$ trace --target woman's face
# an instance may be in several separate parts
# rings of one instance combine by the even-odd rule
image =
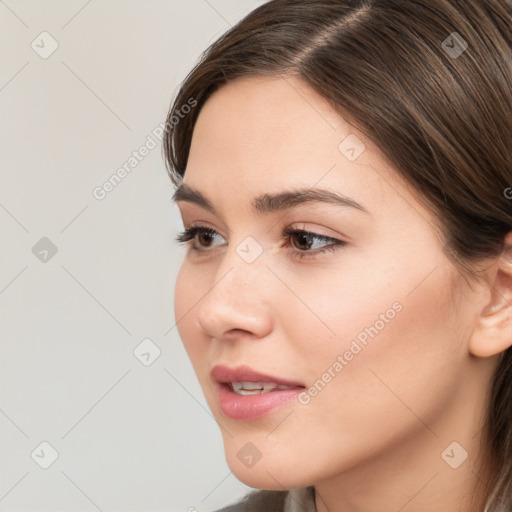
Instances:
[[[178,202],[185,228],[200,226],[216,231],[197,234],[188,249],[175,285],[175,313],[178,329],[212,412],[221,427],[228,464],[238,478],[252,487],[276,489],[306,486],[381,459],[405,466],[412,454],[451,470],[439,454],[454,440],[462,446],[476,433],[464,426],[475,411],[472,405],[482,392],[472,380],[475,369],[468,353],[467,338],[472,326],[470,292],[454,304],[452,293],[463,281],[443,252],[433,216],[417,201],[418,194],[406,185],[371,141],[342,118],[324,100],[302,82],[291,78],[243,78],[225,85],[210,98],[202,110],[195,127],[184,184],[201,193],[211,204],[213,212],[188,196]],[[239,394],[218,383],[211,372],[218,364],[234,369],[242,366],[304,387],[289,391],[270,391],[256,396]],[[256,209],[252,203],[256,197],[300,190],[312,192],[321,189],[348,198],[344,203],[314,201],[285,203],[260,200]],[[287,228],[312,233],[317,236],[297,234],[282,238]],[[265,380],[247,374],[245,381]]]

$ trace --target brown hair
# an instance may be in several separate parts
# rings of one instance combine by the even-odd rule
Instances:
[[[168,172],[174,184],[178,185],[185,173],[194,126],[204,102],[222,85],[238,77],[255,75],[299,77],[331,103],[335,109],[375,143],[395,168],[419,193],[419,199],[436,215],[445,244],[444,249],[464,274],[476,276],[476,263],[502,253],[505,235],[512,230],[512,205],[506,192],[512,184],[512,4],[506,0],[273,0],[254,10],[207,49],[181,86],[170,108],[163,146]],[[497,369],[490,396],[486,437],[492,449],[489,457],[495,461],[496,473],[486,487],[489,496],[485,511],[512,510],[512,351],[507,349]],[[180,115],[182,106],[190,103],[191,98],[197,106],[185,116]]]

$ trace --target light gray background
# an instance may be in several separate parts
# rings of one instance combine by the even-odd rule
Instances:
[[[225,462],[220,432],[209,411],[177,332],[173,309],[174,282],[185,251],[172,240],[182,225],[170,199],[174,188],[165,172],[159,144],[101,201],[92,194],[145,143],[165,117],[172,96],[203,50],[234,23],[265,0],[79,1],[0,0],[0,229],[2,242],[0,269],[0,448],[0,511],[212,511],[240,498],[251,489],[238,481]],[[146,337],[153,341],[142,360],[136,358],[133,351]],[[52,48],[45,30],[58,42],[58,49],[45,60],[39,55]],[[45,253],[47,241],[38,243],[45,236],[57,247],[57,254]],[[46,470],[40,466],[52,462],[52,451],[44,442],[51,444],[59,456]],[[162,353],[155,360],[155,345]],[[40,54],[30,47],[34,40]]]

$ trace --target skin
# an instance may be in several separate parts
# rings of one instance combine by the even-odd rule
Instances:
[[[188,201],[178,201],[184,225],[204,224],[219,233],[210,243],[202,237],[190,243],[176,281],[174,306],[178,329],[213,415],[221,427],[227,463],[237,478],[249,486],[262,489],[286,489],[314,485],[317,512],[349,512],[481,510],[478,472],[485,476],[490,469],[481,463],[479,448],[489,387],[500,355],[512,339],[510,307],[511,272],[494,260],[485,263],[490,284],[465,280],[443,250],[435,217],[417,201],[418,194],[392,168],[377,147],[302,81],[289,77],[271,78],[253,77],[234,80],[215,92],[202,109],[195,128],[184,182],[199,190],[212,201],[218,216]],[[307,405],[292,401],[260,420],[238,421],[224,416],[209,373],[215,364],[248,365],[257,370],[313,386],[366,327],[370,327],[397,302],[402,308]],[[333,205],[308,204],[279,213],[257,213],[250,209],[251,199],[257,195],[297,187],[320,187],[345,194],[365,206],[369,213]],[[291,250],[306,252],[302,241],[293,238],[287,248],[280,237],[284,229],[291,226],[347,242],[336,250],[300,260]],[[367,146],[363,154],[352,163],[337,148],[348,134],[354,134]],[[249,235],[262,247],[263,253],[250,265],[240,257],[235,248]],[[248,469],[236,455],[250,441],[263,454],[258,462]],[[468,456],[455,470],[440,455],[455,440],[452,464]],[[317,238],[311,251],[330,244]],[[469,492],[477,490],[477,502],[471,506]],[[493,305],[499,311],[486,314]]]

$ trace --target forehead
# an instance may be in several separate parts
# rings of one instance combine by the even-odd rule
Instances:
[[[291,77],[242,77],[224,85],[211,96],[202,108],[195,126],[184,181],[219,203],[242,202],[250,209],[250,202],[258,195],[290,189],[321,187],[353,198],[373,211],[394,208],[397,201],[420,212],[422,207],[414,198],[418,195],[392,167],[375,144],[363,133],[336,111],[328,101],[313,90],[304,81]],[[356,159],[349,159],[343,149],[346,140],[360,144],[356,149],[364,148]]]
[[[349,161],[340,154],[339,144],[350,135],[357,137],[365,152],[353,164],[369,164],[369,155],[378,156],[371,141],[339,115],[324,98],[317,94],[302,81],[291,77],[244,77],[224,85],[209,98],[200,113],[194,129],[186,174],[199,175],[202,182],[206,174],[224,179],[239,177],[247,184],[249,179],[267,180],[281,178],[285,184],[292,182],[296,186],[310,186],[325,175],[341,177],[341,166],[348,167]],[[336,173],[330,172],[336,166]]]
[[[216,142],[225,143],[229,141],[237,142],[236,148],[247,150],[253,147],[259,150],[303,153],[315,146],[318,150],[329,147],[337,151],[336,142],[342,134],[348,134],[356,130],[335,111],[326,99],[316,93],[304,81],[290,77],[241,77],[223,86],[211,96],[202,109],[193,134],[208,142]]]

